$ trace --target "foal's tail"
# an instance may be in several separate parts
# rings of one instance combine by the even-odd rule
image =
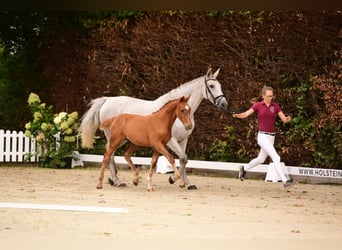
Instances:
[[[116,118],[116,116],[112,116],[114,117],[111,117],[105,120],[101,123],[100,128],[101,130],[105,130],[105,129],[109,128]]]
[[[93,100],[89,103],[90,109],[82,116],[80,125],[78,129],[78,137],[81,137],[82,142],[81,145],[84,148],[93,148],[95,134],[100,124],[100,120],[99,113],[102,106],[105,102],[107,99],[107,97],[101,97]]]

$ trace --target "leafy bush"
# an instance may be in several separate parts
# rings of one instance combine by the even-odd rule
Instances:
[[[234,127],[230,126],[225,126],[223,136],[222,134],[222,139],[215,139],[213,143],[211,145],[208,151],[209,153],[209,159],[215,161],[234,161],[243,159],[245,156],[241,148],[237,149],[236,148],[236,141],[237,139],[235,133]]]
[[[40,156],[41,166],[46,167],[64,166],[65,162],[64,159],[68,157],[76,158],[74,151],[77,151],[76,136],[77,138],[78,116],[77,112],[70,113],[62,112],[54,115],[52,106],[46,106],[46,103],[41,103],[39,96],[34,93],[31,93],[28,99],[28,104],[30,108],[33,120],[25,124],[25,135],[28,137],[34,137],[38,147],[37,152],[26,154],[29,159],[34,153]]]

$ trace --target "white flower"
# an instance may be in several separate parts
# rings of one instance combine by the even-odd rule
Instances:
[[[57,125],[61,123],[61,118],[58,116],[57,115],[54,119],[54,123]]]
[[[70,114],[68,115],[73,118],[75,119],[73,120],[77,120],[78,118],[78,112],[75,111]]]
[[[35,122],[41,119],[42,118],[42,114],[39,112],[34,112],[34,116],[33,114],[34,118],[34,122]]]
[[[31,127],[31,123],[29,122],[25,124],[25,127],[28,131]]]
[[[58,118],[59,116],[62,120],[67,114],[66,112],[61,112],[58,114]]]
[[[41,128],[43,131],[47,131],[48,129],[48,124],[46,123],[42,123],[41,126]]]
[[[65,130],[65,134],[69,135],[73,133],[73,129],[72,128],[68,128]]]
[[[75,142],[76,141],[75,136],[65,136],[64,139],[65,142]]]
[[[30,93],[28,100],[28,104],[31,105],[31,104],[36,102],[39,103],[41,102],[39,97],[38,95],[34,93]]]
[[[66,130],[69,126],[68,122],[62,122],[60,125],[60,126],[62,130]]]

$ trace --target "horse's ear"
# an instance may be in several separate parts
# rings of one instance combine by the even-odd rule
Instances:
[[[210,75],[212,75],[212,68],[210,67],[207,72],[206,75],[207,78],[210,78]]]
[[[219,67],[217,70],[213,75],[214,78],[216,79],[219,73],[220,69]]]

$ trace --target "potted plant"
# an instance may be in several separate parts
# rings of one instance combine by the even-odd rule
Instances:
[[[28,100],[28,104],[33,117],[33,120],[25,124],[25,134],[26,136],[35,138],[37,147],[36,153],[35,151],[26,155],[29,159],[32,155],[38,155],[41,168],[42,167],[71,167],[71,160],[73,159],[77,160],[77,145],[76,141],[78,122],[78,113],[74,112],[70,113],[62,112],[58,114],[54,114],[52,106],[48,106],[44,103],[42,103],[38,95],[34,93],[30,93]]]

